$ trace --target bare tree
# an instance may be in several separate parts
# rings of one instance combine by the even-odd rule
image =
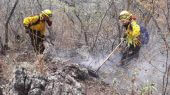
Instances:
[[[8,28],[10,20],[14,12],[17,5],[19,1],[20,0],[16,0],[14,5],[9,15],[5,24],[5,43],[3,47],[5,48],[3,48],[4,50],[2,51],[6,52],[6,49],[10,48],[8,46],[9,39],[8,34]]]
[[[108,12],[111,8],[114,3],[114,1],[112,1],[108,4],[110,4],[108,8],[105,12],[99,24],[98,31],[97,29],[97,34],[95,35],[95,39],[91,48],[92,52],[93,51],[96,45],[98,38],[100,32],[102,27],[103,23],[104,20],[107,15]]]

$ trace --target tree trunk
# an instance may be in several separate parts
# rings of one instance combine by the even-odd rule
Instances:
[[[9,22],[12,16],[17,5],[19,1],[20,0],[16,0],[14,5],[7,20],[5,24],[5,43],[3,47],[3,51],[6,52],[6,51],[9,47],[8,46],[9,39],[8,38],[8,28]]]

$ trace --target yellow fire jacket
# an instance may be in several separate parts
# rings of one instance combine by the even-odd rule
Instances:
[[[43,35],[45,35],[45,22],[47,21],[41,20],[40,21],[40,16],[36,15],[37,16],[32,16],[24,18],[23,23],[25,27],[27,27],[32,30],[41,31],[39,32]]]
[[[140,38],[139,40],[140,34],[140,27],[134,19],[133,21],[132,19],[131,24],[129,24],[127,29],[125,33],[125,41],[127,42],[128,46],[133,45],[134,45],[135,48],[138,44],[139,47],[140,43]]]

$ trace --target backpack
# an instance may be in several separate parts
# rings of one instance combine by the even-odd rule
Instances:
[[[146,28],[142,26],[140,26],[140,32],[141,32],[140,36],[140,40],[142,45],[148,44],[149,40],[149,34]]]

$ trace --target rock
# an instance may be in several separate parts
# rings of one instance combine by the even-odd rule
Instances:
[[[49,93],[54,93],[51,95],[64,95],[68,94],[69,95],[69,94],[74,95],[84,95],[83,86],[83,84],[78,81],[81,81],[87,79],[88,79],[88,71],[81,69],[81,71],[77,65],[69,64],[67,65],[62,68],[61,68],[54,73],[55,74],[49,77],[49,81],[52,81],[48,84],[47,89],[49,89],[45,91],[48,91],[43,95],[47,95]],[[61,94],[58,94],[59,93]]]
[[[72,64],[68,62],[58,62],[60,63],[56,63],[55,65],[57,69],[55,72],[48,77],[49,84],[47,84],[46,88],[45,93],[42,94],[45,95],[87,95],[88,88],[89,89],[95,89],[99,90],[99,92],[97,91],[99,94],[100,92],[99,88],[100,90],[100,82],[95,80],[96,77],[91,76],[88,69],[76,64]],[[88,83],[89,82],[94,88],[90,88],[90,87]],[[109,86],[106,86],[103,88],[102,89],[109,88]],[[92,83],[93,83],[95,84],[93,85]],[[95,85],[98,84],[98,86]],[[113,91],[112,94],[113,95]]]
[[[45,88],[47,80],[43,77],[33,77],[32,80],[31,90],[29,91],[28,95],[42,95],[42,91],[45,91]]]
[[[25,69],[24,68],[16,70],[15,75],[14,87],[15,91],[19,94],[17,95],[41,95],[42,91],[46,90],[45,89],[46,83],[46,79],[43,77],[38,77],[40,76],[36,77],[32,77],[27,74]]]
[[[17,70],[15,73],[15,79],[14,88],[18,93],[18,95],[28,95],[28,93],[31,87],[31,79],[27,76],[24,68],[20,69],[22,70]]]
[[[39,88],[35,88],[29,92],[28,95],[41,95],[41,90]]]

